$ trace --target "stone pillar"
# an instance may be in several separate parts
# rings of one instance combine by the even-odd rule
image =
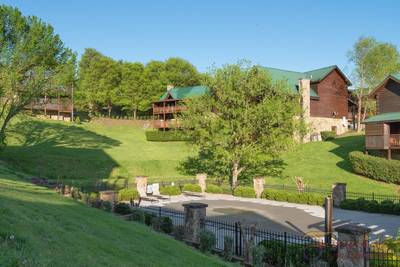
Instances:
[[[342,201],[344,201],[346,198],[346,183],[336,183],[332,185],[332,194],[333,204],[335,207],[339,207]]]
[[[147,176],[136,176],[135,179],[136,187],[140,197],[144,197],[147,196]]]
[[[253,180],[253,185],[255,193],[256,193],[256,197],[259,198],[261,197],[263,190],[264,192],[264,187],[265,181],[264,177],[254,177]]]
[[[185,241],[188,241],[194,243],[199,243],[199,234],[200,230],[204,227],[204,222],[206,214],[206,209],[209,205],[202,203],[188,203],[182,205],[184,208],[185,218],[184,233],[184,237]]]
[[[299,82],[299,91],[301,98],[301,102],[302,110],[303,112],[302,117],[306,125],[309,125],[310,121],[310,102],[311,104],[310,95],[310,89],[311,91],[310,83],[310,79],[300,79]],[[303,142],[309,142],[311,137],[310,133],[307,133],[303,138]]]
[[[109,190],[107,191],[101,191],[99,192],[99,196],[101,201],[105,201],[113,203],[117,201],[118,201],[117,195],[115,191]]]
[[[200,186],[203,194],[205,192],[206,188],[206,184],[207,174],[205,173],[200,173],[196,175],[196,179],[198,180],[198,183]]]
[[[335,229],[338,233],[338,238],[337,242],[338,248],[338,254],[337,261],[338,267],[369,267],[369,262],[368,258],[369,244],[368,240],[370,229],[366,227],[355,224],[348,224],[340,226]]]

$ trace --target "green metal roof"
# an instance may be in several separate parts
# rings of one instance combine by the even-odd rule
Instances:
[[[304,72],[299,72],[280,69],[267,67],[263,68],[268,71],[271,76],[273,80],[286,80],[291,87],[292,91],[298,94],[298,79],[309,79],[313,82],[318,82],[325,78],[329,73],[335,69],[340,69],[335,65],[317,69]],[[317,92],[311,87],[310,94],[311,97],[318,97]],[[348,84],[350,82],[347,80]]]
[[[159,100],[164,100],[168,95],[169,94],[171,95],[173,99],[177,99],[179,100],[201,96],[209,92],[209,91],[208,87],[204,86],[192,86],[190,87],[176,87],[166,92],[161,96]]]
[[[400,121],[400,112],[391,112],[389,113],[384,113],[371,117],[370,117],[363,122],[364,123],[370,123],[383,122],[387,122]]]
[[[391,76],[392,76],[398,80],[400,80],[400,73],[394,73],[396,74],[391,74]]]

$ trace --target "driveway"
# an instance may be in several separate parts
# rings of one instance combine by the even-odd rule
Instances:
[[[283,232],[285,231],[293,234],[309,234],[313,232],[319,232],[324,230],[324,209],[319,206],[314,206],[273,201],[262,199],[252,199],[236,197],[228,195],[207,194],[203,197],[187,196],[179,196],[154,204],[157,206],[162,206],[176,210],[183,211],[182,203],[199,202],[208,204],[207,212],[207,216],[221,221],[239,221],[246,224],[255,224],[260,228],[264,228],[270,231]],[[335,227],[345,224],[352,223],[356,223],[369,227],[372,231],[370,237],[371,240],[383,237],[387,235],[396,236],[400,226],[400,216],[381,214],[375,214],[356,211],[343,210],[335,208],[333,212],[334,216],[333,225]],[[155,205],[148,203],[143,203],[143,205]]]

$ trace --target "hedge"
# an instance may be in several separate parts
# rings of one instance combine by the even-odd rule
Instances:
[[[161,187],[160,190],[160,194],[162,195],[166,195],[170,196],[179,195],[181,194],[181,192],[179,188],[180,187],[174,186],[164,186],[166,187]]]
[[[207,184],[207,187],[205,191],[208,193],[221,194],[223,194],[223,189],[219,186],[211,184]]]
[[[121,189],[123,190],[119,190],[118,195],[120,201],[130,201],[131,199],[135,200],[139,199],[139,194],[137,190],[135,189]]]
[[[321,138],[323,141],[327,141],[335,139],[336,135],[336,132],[332,131],[321,131],[320,134],[321,134]]]
[[[268,189],[263,192],[262,197],[270,200],[281,201],[303,204],[316,205],[323,205],[325,200],[325,195],[317,193],[305,192],[286,191],[282,190],[272,190]]]
[[[146,131],[145,133],[147,142],[148,141],[160,142],[179,141],[187,141],[191,139],[188,136],[181,132],[179,131],[172,130],[168,131]]]
[[[357,199],[347,199],[341,202],[340,206],[342,209],[363,211],[371,213],[380,213],[393,214],[400,215],[400,203],[394,203],[393,201],[389,200],[385,200],[380,203],[375,200],[367,200],[363,198],[359,198]]]
[[[250,198],[254,198],[255,196],[255,192],[253,187],[239,186],[234,190],[234,196]]]
[[[354,151],[349,154],[349,160],[351,165],[354,172],[373,179],[390,183],[400,184],[400,161],[396,160],[389,160],[382,158],[374,156],[367,155],[359,151]]]
[[[196,184],[185,184],[182,189],[182,191],[197,192],[202,192],[200,185]]]

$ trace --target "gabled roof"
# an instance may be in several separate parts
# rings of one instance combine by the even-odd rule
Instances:
[[[370,117],[363,122],[364,123],[368,123],[387,122],[391,122],[400,121],[400,112],[391,112],[389,113],[384,113],[371,117]]]
[[[166,92],[160,97],[160,101],[165,99],[169,96],[170,96],[174,99],[179,100],[191,98],[204,95],[205,94],[209,92],[209,88],[205,86],[192,86],[190,87],[175,87],[170,90]]]
[[[368,97],[371,98],[375,97],[377,93],[388,80],[391,79],[399,83],[400,83],[400,73],[395,73],[387,76],[373,91],[372,90]]]
[[[292,91],[298,94],[298,79],[310,79],[312,83],[321,81],[333,71],[333,70],[337,70],[343,77],[346,81],[349,86],[352,83],[348,79],[343,73],[336,65],[326,67],[317,69],[304,72],[299,72],[280,69],[267,67],[263,68],[268,71],[268,72],[274,80],[286,80],[291,87]],[[311,97],[318,97],[317,92],[311,87],[310,94]]]

